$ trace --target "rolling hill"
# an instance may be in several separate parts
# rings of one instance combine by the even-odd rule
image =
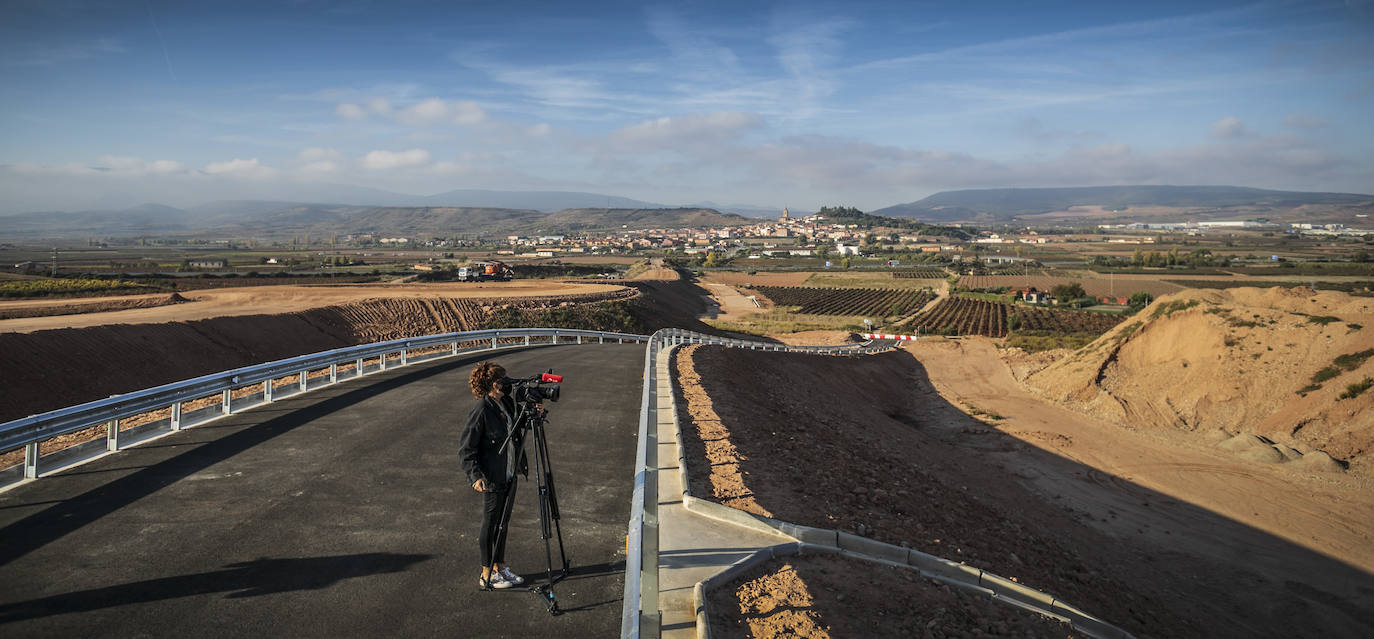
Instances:
[[[55,212],[33,213],[0,217],[0,239],[76,238],[145,236],[260,237],[287,237],[295,235],[368,234],[415,237],[422,236],[490,235],[513,233],[552,233],[604,229],[739,225],[749,223],[747,218],[703,208],[573,208],[548,213],[533,209],[468,206],[360,206],[270,201],[218,201],[183,209],[151,204],[118,211]]]
[[[1120,212],[1135,207],[1166,207],[1182,209],[1233,209],[1243,207],[1254,209],[1292,209],[1315,205],[1342,206],[1374,206],[1374,195],[1335,193],[1282,191],[1230,186],[1145,186],[985,189],[940,192],[918,201],[871,211],[876,215],[908,217],[937,222],[971,221],[988,222],[1011,221],[1021,217],[1066,211],[1071,207],[1100,207],[1108,212]]]

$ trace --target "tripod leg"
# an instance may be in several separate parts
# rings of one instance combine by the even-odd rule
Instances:
[[[554,530],[556,532],[560,553],[561,562],[565,575],[570,569],[570,563],[567,558],[561,531],[560,517],[553,471],[547,447],[547,440],[543,435],[543,431],[541,427],[536,437],[536,448],[542,448],[541,464],[540,470],[545,478]],[[546,528],[545,533],[547,540],[549,532]]]

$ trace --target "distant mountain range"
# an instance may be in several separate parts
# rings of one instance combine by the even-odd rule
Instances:
[[[870,213],[890,217],[909,217],[932,222],[1008,222],[1027,217],[1066,211],[1071,207],[1101,207],[1109,213],[1095,217],[1129,218],[1131,207],[1171,207],[1191,209],[1233,209],[1245,207],[1262,214],[1264,209],[1289,210],[1312,205],[1354,206],[1359,207],[1374,206],[1374,195],[1335,193],[1280,191],[1229,186],[1145,186],[985,189],[940,192],[918,201],[879,209]],[[1093,215],[1077,215],[1077,219],[1090,219]]]
[[[122,237],[146,235],[195,235],[207,237],[287,237],[299,235],[367,234],[410,237],[516,233],[555,233],[584,230],[743,225],[750,221],[741,216],[703,208],[653,208],[641,207],[564,209],[548,212],[538,210],[477,206],[366,206],[249,200],[213,202],[182,209],[151,203],[123,210],[30,213],[0,217],[0,239]],[[622,198],[611,198],[610,202],[635,202]]]

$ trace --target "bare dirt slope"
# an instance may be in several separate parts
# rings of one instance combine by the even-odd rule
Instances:
[[[410,297],[373,299],[294,312],[253,315],[232,315],[199,320],[137,324],[111,324],[30,332],[0,332],[0,373],[7,382],[0,386],[0,422],[97,399],[221,371],[341,347],[400,338],[485,328],[495,309],[550,309],[568,311],[568,305],[636,295],[636,290],[613,287],[609,293],[555,298],[509,298],[465,299]]]
[[[1239,289],[1189,291],[1163,298],[1089,345],[1027,378],[1029,386],[1048,398],[1114,424],[1139,429],[1173,429],[1206,433],[1227,448],[1252,460],[1334,469],[1326,454],[1362,473],[1368,473],[1370,452],[1374,450],[1374,391],[1341,400],[1348,386],[1374,374],[1374,300],[1306,289]]]
[[[907,351],[854,359],[691,346],[678,356],[679,404],[693,493],[743,509],[806,525],[844,530],[975,565],[1051,593],[1140,636],[1367,636],[1374,628],[1374,535],[1374,494],[1365,483],[1347,475],[1303,474],[1237,459],[1184,433],[1127,431],[1035,398],[1021,389],[988,340],[928,340]],[[862,600],[819,615],[867,615],[882,603]]]
[[[516,280],[510,282],[405,284],[401,285],[358,284],[352,285],[272,286],[198,290],[181,293],[188,301],[171,307],[145,308],[73,315],[0,320],[0,333],[86,327],[109,324],[136,324],[202,320],[220,317],[301,312],[316,308],[382,298],[401,299],[432,298],[463,299],[481,298],[560,297],[594,294],[609,294],[622,287],[602,284],[557,282],[542,280]],[[0,311],[10,305],[33,305],[33,300],[0,303]]]

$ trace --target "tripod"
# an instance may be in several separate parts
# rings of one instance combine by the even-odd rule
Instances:
[[[521,404],[518,409],[516,424],[503,444],[502,450],[513,442],[516,447],[523,446],[523,433],[526,429],[533,434],[536,484],[538,497],[541,537],[545,544],[547,570],[545,583],[532,585],[530,591],[540,596],[549,612],[554,615],[561,615],[554,592],[554,585],[568,576],[570,569],[561,532],[560,518],[553,474],[544,427],[546,422],[545,411],[534,409],[534,404]],[[555,572],[552,559],[551,540],[556,536],[560,550],[561,568]],[[502,520],[500,534],[504,535],[508,520]]]

